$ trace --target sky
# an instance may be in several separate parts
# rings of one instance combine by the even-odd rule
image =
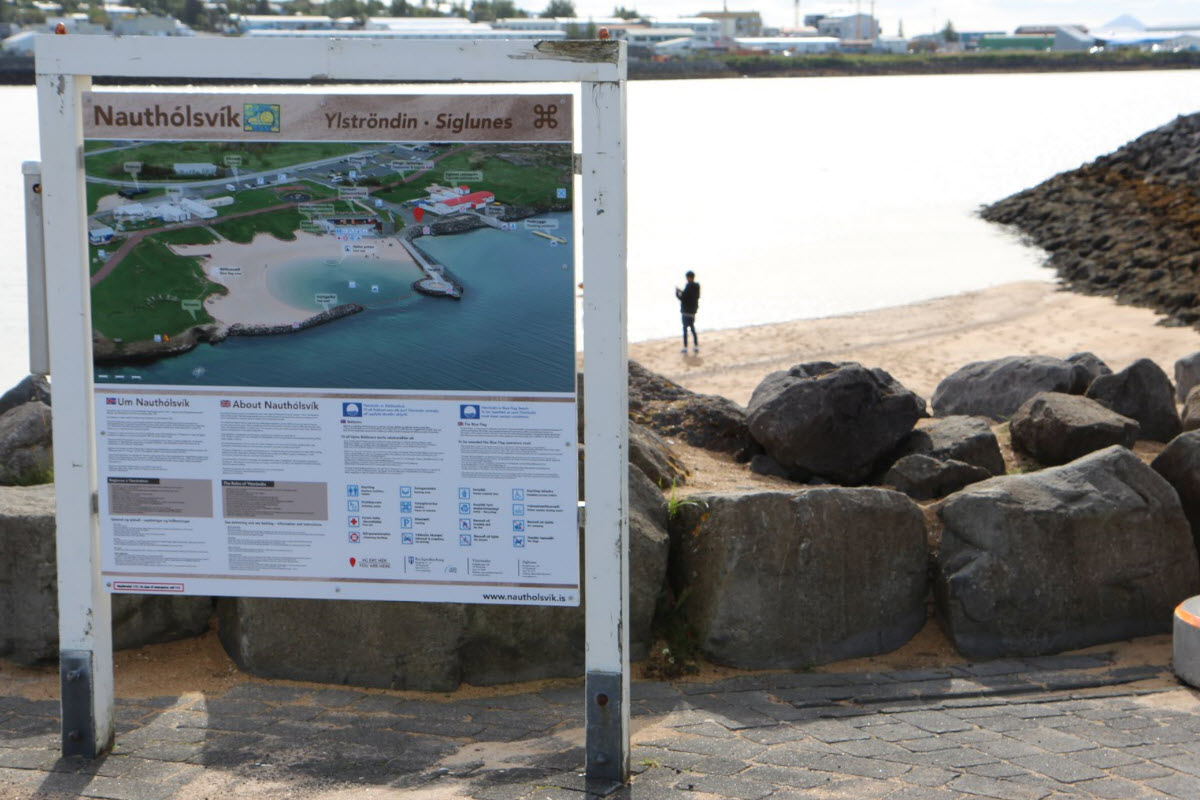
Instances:
[[[895,35],[902,20],[905,35],[909,36],[941,29],[949,19],[959,31],[990,30],[1010,32],[1019,25],[1049,23],[1083,24],[1094,30],[1127,13],[1147,24],[1164,24],[1183,21],[1200,21],[1200,4],[1193,0],[876,0],[874,12],[885,35]],[[580,16],[608,16],[617,4],[634,8],[643,14],[661,17],[690,16],[706,10],[721,10],[723,1],[699,0],[573,0]],[[730,11],[759,10],[767,25],[791,27],[795,16],[794,0],[723,0]],[[860,8],[863,13],[871,13],[871,0],[842,0],[838,2],[821,2],[817,0],[799,0],[800,19],[809,14],[849,14]],[[538,0],[526,0],[517,4],[535,11]]]

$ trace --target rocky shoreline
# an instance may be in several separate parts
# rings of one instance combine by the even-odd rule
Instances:
[[[1012,226],[1050,254],[1048,261],[1066,286],[1077,292],[1115,297],[1119,302],[1151,308],[1166,315],[1172,324],[1198,326],[1200,322],[1200,296],[1196,277],[1200,266],[1200,199],[1195,188],[1200,178],[1200,113],[1181,117],[1080,168],[1057,175],[1042,183],[984,208],[980,214],[989,221]]]
[[[133,343],[115,342],[98,334],[93,337],[93,362],[99,366],[114,366],[150,363],[163,358],[179,355],[190,351],[202,343],[216,344],[232,336],[256,336],[289,334],[332,322],[365,310],[364,306],[353,303],[339,305],[316,314],[296,323],[272,325],[237,323],[227,326],[215,324],[197,325],[164,342],[145,341]]]

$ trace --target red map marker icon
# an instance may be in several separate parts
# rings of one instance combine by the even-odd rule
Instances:
[[[350,557],[349,560],[350,566],[353,567],[356,565],[356,558],[354,557]]]

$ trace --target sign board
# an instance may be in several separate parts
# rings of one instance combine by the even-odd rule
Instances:
[[[579,604],[574,313],[572,107],[571,96],[471,95],[164,94],[96,92],[82,95],[89,225],[125,225],[90,280],[102,581],[109,592],[561,605]],[[142,164],[136,203],[119,196],[134,158]],[[187,180],[170,170],[177,162],[223,165]],[[420,146],[421,169],[395,167]],[[338,186],[340,173],[355,175],[357,188]]]

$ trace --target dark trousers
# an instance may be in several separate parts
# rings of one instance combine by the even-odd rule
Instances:
[[[698,347],[698,339],[695,327],[695,314],[682,313],[683,337],[683,347],[686,348],[688,343],[688,331],[691,330],[693,343],[694,347]]]

